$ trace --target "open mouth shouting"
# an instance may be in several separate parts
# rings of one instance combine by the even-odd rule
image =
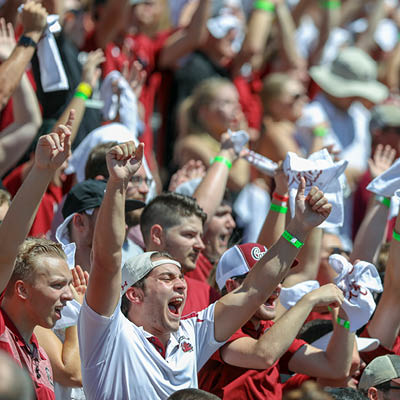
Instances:
[[[180,311],[182,307],[183,303],[183,297],[173,297],[168,304],[168,306],[169,312],[175,316],[179,317],[180,315]]]

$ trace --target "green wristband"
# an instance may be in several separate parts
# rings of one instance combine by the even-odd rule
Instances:
[[[319,137],[325,137],[328,133],[328,129],[324,126],[319,126],[315,128],[314,127],[313,132],[312,130],[314,136]]]
[[[269,12],[274,12],[275,10],[275,4],[269,1],[265,0],[256,0],[253,5],[253,9],[261,10]]]
[[[341,1],[339,0],[322,0],[320,1],[320,5],[322,8],[329,9],[339,9],[341,6]]]
[[[270,210],[279,213],[286,214],[288,210],[288,207],[281,206],[273,203],[271,203]]]
[[[227,169],[231,169],[232,165],[232,162],[225,157],[221,156],[217,156],[213,159],[213,163],[215,162],[219,162],[224,164],[229,168]]]
[[[284,236],[282,237],[288,241],[288,242],[294,246],[294,247],[299,248],[303,247],[304,243],[303,243],[293,236],[286,230],[285,230],[282,236]]]
[[[393,239],[397,240],[395,241],[400,241],[400,234],[398,233],[393,229],[392,235]]]
[[[76,93],[75,91],[74,97],[76,97],[84,99],[85,101],[88,100],[88,96],[84,93],[77,91]]]
[[[390,208],[391,202],[391,198],[382,196],[376,196],[376,200],[383,204],[384,205],[388,208]]]
[[[344,320],[343,318],[337,317],[337,324],[343,327],[348,330],[350,329],[350,321]]]

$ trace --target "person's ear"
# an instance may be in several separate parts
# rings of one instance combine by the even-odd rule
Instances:
[[[378,391],[375,387],[371,387],[368,389],[367,396],[368,394],[368,399],[374,400],[378,400],[379,396],[378,395]]]
[[[77,213],[73,216],[72,221],[72,222],[74,226],[79,232],[83,232],[85,228],[85,221],[83,215]]]
[[[236,280],[232,279],[227,279],[225,285],[226,289],[228,293],[232,291],[237,288],[240,284]]]
[[[144,297],[144,293],[142,289],[134,287],[130,287],[125,293],[128,300],[134,304],[139,304],[143,302]]]
[[[28,292],[26,287],[26,283],[25,282],[21,280],[17,280],[14,286],[16,295],[21,299],[23,300],[27,300],[28,296]]]
[[[164,242],[164,231],[160,224],[156,224],[152,226],[150,230],[150,239],[153,244],[159,246],[163,246]]]

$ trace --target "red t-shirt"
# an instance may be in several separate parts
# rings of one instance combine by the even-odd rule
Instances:
[[[184,275],[193,279],[208,283],[208,278],[210,273],[213,268],[213,266],[208,259],[203,253],[200,253],[197,259],[196,264],[196,268],[192,271],[189,272]]]
[[[264,370],[249,369],[228,365],[221,358],[220,351],[217,351],[199,372],[199,388],[213,393],[225,400],[230,399],[235,400],[239,399],[254,400],[281,400],[282,396],[282,385],[280,381],[280,373],[289,373],[288,364],[292,356],[306,343],[302,340],[296,339],[287,351],[271,368]],[[248,323],[234,334],[228,341],[228,343],[233,341],[241,337],[251,337],[257,339],[269,328],[275,323],[272,321],[263,321],[259,329],[255,330],[252,324]]]
[[[69,192],[72,186],[74,177],[73,175],[66,176],[62,187],[57,186],[52,183],[49,184],[40,204],[38,210],[36,217],[28,236],[41,237],[46,236],[51,229],[53,218],[64,195]],[[26,164],[22,164],[14,169],[3,181],[3,184],[10,193],[13,198],[22,184],[22,173]]]
[[[184,316],[193,312],[197,312],[202,310],[206,308],[211,304],[218,300],[220,296],[217,291],[204,282],[201,282],[195,279],[190,278],[185,275],[185,279],[187,284],[187,297],[185,305],[182,314]]]
[[[40,347],[34,334],[32,336],[30,342],[33,347],[33,352],[29,349],[24,340],[15,326],[4,311],[0,307],[0,349],[6,352],[22,367],[26,368],[34,384],[37,400],[55,400],[53,379],[51,365],[44,350]]]

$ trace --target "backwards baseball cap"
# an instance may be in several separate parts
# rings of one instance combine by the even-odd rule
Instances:
[[[236,245],[224,252],[218,263],[216,271],[216,281],[220,290],[222,290],[225,286],[226,280],[230,279],[236,276],[246,275],[259,259],[260,260],[267,251],[265,246],[255,243],[245,243],[247,244]]]
[[[400,378],[400,356],[394,355],[390,354],[392,355],[388,355],[377,357],[370,362],[364,370],[361,376],[358,387],[362,390],[367,390],[371,387],[390,381],[394,379]]]
[[[218,263],[216,271],[216,281],[219,288],[221,291],[225,286],[226,280],[247,274],[259,259],[260,260],[267,251],[266,247],[260,244],[254,243],[245,243],[247,244],[236,245],[224,252]],[[296,258],[293,263],[292,267],[298,264],[298,260]]]
[[[377,81],[377,64],[367,53],[360,49],[355,47],[349,47],[342,50],[331,64],[312,67],[309,73],[313,80],[324,90],[331,95],[339,98],[348,97],[359,97],[367,99],[374,103],[379,103],[386,99],[389,92],[387,87],[381,83]]]
[[[70,215],[76,213],[82,213],[83,211],[100,207],[103,199],[106,188],[106,181],[90,179],[77,184],[71,189],[66,198],[62,210],[62,214],[65,220]],[[145,203],[138,200],[128,199],[125,203],[125,211],[130,211],[144,207]]]
[[[357,348],[359,352],[369,352],[375,350],[379,347],[380,343],[379,339],[373,338],[359,337],[356,335],[355,337]],[[322,350],[326,350],[333,333],[332,331],[320,337],[320,338],[310,344],[313,346]]]
[[[181,265],[179,262],[164,256],[158,260],[152,260],[153,255],[157,254],[159,252],[153,251],[149,252],[146,252],[134,257],[132,257],[125,262],[122,268],[122,273],[121,296],[133,285],[143,278],[155,268],[155,267],[166,264],[172,264],[176,265],[181,270]]]

